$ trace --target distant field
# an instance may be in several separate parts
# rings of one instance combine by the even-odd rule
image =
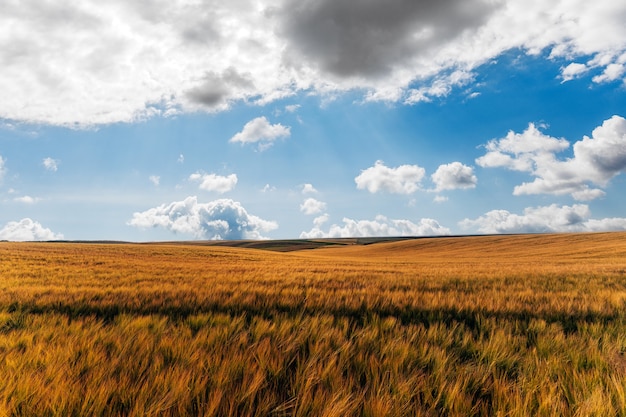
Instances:
[[[330,240],[249,242],[129,244],[125,243],[0,243],[0,416],[181,416],[465,416],[474,415],[525,416],[626,416],[626,233],[489,236],[388,240]]]

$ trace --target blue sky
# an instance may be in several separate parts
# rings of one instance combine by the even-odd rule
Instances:
[[[284,0],[216,2],[211,0],[136,2],[32,2],[9,2],[0,6],[0,183],[0,240],[125,240],[132,241],[214,239],[305,238],[364,236],[597,231],[626,229],[626,29],[626,3],[609,1],[562,1],[557,3],[487,0],[410,1]]]

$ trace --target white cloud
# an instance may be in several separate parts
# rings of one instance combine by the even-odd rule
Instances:
[[[437,195],[433,200],[434,202],[439,203],[447,202],[449,200],[448,197],[444,196]]]
[[[183,154],[180,154],[177,160],[177,162],[182,164],[182,162],[183,164],[185,159]]]
[[[593,77],[592,81],[597,83],[608,82],[614,81],[622,77],[622,76],[626,70],[625,65],[616,63],[612,63],[607,65],[603,73],[600,75]]]
[[[49,157],[43,159],[42,163],[46,170],[56,172],[58,169],[58,165],[59,161]]]
[[[27,196],[18,197],[14,198],[14,201],[26,204],[33,204],[39,201],[41,199],[29,196],[25,195]]]
[[[587,72],[589,69],[586,64],[576,63],[571,63],[563,68],[561,72],[561,77],[562,75],[563,83],[579,77]]]
[[[613,178],[626,168],[626,118],[614,116],[593,130],[591,138],[585,136],[573,145],[573,157],[562,160],[556,159],[556,154],[568,148],[570,143],[564,139],[558,139],[542,134],[532,123],[521,135],[510,131],[505,138],[491,141],[486,144],[487,154],[475,160],[477,164],[484,167],[501,167],[529,173],[535,177],[534,181],[519,185],[514,188],[514,195],[533,194],[551,194],[558,195],[569,194],[577,200],[589,200],[603,196],[605,191],[590,186],[604,187]]]
[[[355,179],[358,189],[366,189],[371,193],[375,193],[385,191],[390,193],[405,194],[410,194],[420,189],[420,183],[425,174],[424,168],[414,165],[404,165],[394,168],[390,168],[384,165],[383,161],[378,160],[374,166],[362,171]]]
[[[293,104],[291,105],[287,105],[285,106],[285,110],[290,113],[293,113],[297,111],[301,106],[302,105],[297,104]]]
[[[302,194],[317,193],[318,191],[314,188],[312,184],[308,183],[302,185]]]
[[[308,198],[300,205],[300,209],[304,214],[311,215],[320,213],[326,209],[326,203],[312,198]]]
[[[259,149],[264,150],[270,147],[276,139],[285,138],[290,137],[290,127],[286,127],[281,124],[270,124],[268,120],[264,117],[258,117],[246,123],[246,124],[241,132],[234,135],[229,141],[234,143],[238,142],[243,144],[252,143],[259,143]]]
[[[626,230],[626,218],[590,219],[591,213],[587,205],[581,204],[570,206],[558,206],[554,204],[549,206],[526,208],[521,216],[505,210],[493,210],[476,219],[465,219],[458,224],[465,229],[475,229],[479,232],[488,234],[507,233],[536,233],[559,232],[586,232],[620,230]]]
[[[413,1],[291,0],[185,1],[181,0],[48,2],[27,0],[0,3],[0,60],[4,65],[0,85],[4,97],[0,104],[0,119],[76,127],[119,122],[132,122],[157,115],[168,116],[182,112],[227,110],[236,101],[263,104],[304,91],[325,94],[361,89],[368,99],[414,102],[448,94],[452,88],[464,84],[459,73],[469,78],[479,65],[490,62],[504,52],[517,49],[533,55],[547,49],[550,57],[574,61],[579,67],[564,66],[562,79],[582,75],[582,64],[602,72],[597,82],[623,77],[620,59],[626,49],[625,2],[611,0],[546,2],[519,0],[498,1],[486,0]]]
[[[221,176],[214,174],[206,174],[198,172],[190,175],[189,180],[191,181],[200,183],[199,188],[208,191],[214,191],[222,194],[234,189],[238,181],[237,174],[231,174],[227,176]]]
[[[276,187],[274,186],[270,186],[270,184],[265,184],[265,185],[260,191],[264,193],[269,192],[275,191],[276,189]]]
[[[0,240],[19,241],[37,241],[56,240],[63,239],[63,235],[52,232],[49,228],[45,228],[38,222],[34,221],[29,218],[25,218],[16,223],[16,221],[8,222],[0,231]]]
[[[451,162],[453,163],[440,165],[436,171],[431,176],[432,181],[435,183],[436,187],[435,191],[461,189],[476,188],[477,178],[474,174],[473,168],[465,165],[459,162]]]
[[[151,181],[153,185],[158,186],[159,186],[160,182],[160,176],[155,175],[151,175],[152,176],[149,176],[150,183]]]
[[[316,224],[314,228],[308,232],[302,232],[299,238],[334,238],[357,237],[409,236],[423,236],[446,235],[450,234],[450,230],[440,225],[436,220],[430,219],[421,219],[417,224],[407,220],[395,220],[379,215],[373,220],[355,220],[344,217],[342,226],[334,224],[326,232],[320,229],[321,224]]]
[[[315,218],[314,218],[313,222],[316,228],[320,228],[324,223],[328,222],[328,221],[330,217],[327,213],[325,213],[321,215]]]
[[[173,232],[192,236],[197,239],[226,240],[253,239],[264,239],[262,233],[276,229],[278,225],[273,221],[268,221],[248,213],[240,203],[229,199],[221,199],[205,203],[199,203],[196,196],[191,196],[182,201],[178,201],[152,208],[142,212],[135,212],[128,225],[142,228],[161,227]]]

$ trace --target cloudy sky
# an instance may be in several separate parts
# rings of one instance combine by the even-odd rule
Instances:
[[[274,238],[626,230],[626,2],[610,0],[314,0],[135,0],[131,1],[7,0],[0,5],[0,240],[80,239],[151,240]]]

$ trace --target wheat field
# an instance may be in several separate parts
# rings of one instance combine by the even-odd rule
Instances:
[[[126,244],[0,242],[0,416],[579,416],[626,415],[626,232],[586,234],[486,236],[412,239],[365,244],[354,241],[327,242],[315,249],[283,252],[197,243]]]

